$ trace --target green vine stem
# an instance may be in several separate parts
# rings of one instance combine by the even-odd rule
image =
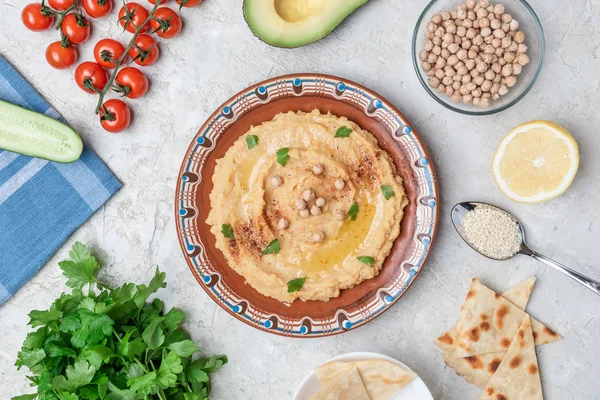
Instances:
[[[75,0],[67,9],[61,12],[57,11],[58,10],[53,10],[54,15],[59,16],[58,21],[56,27],[57,30],[60,30],[63,21],[66,16],[67,15],[72,11],[76,9],[79,4],[80,4],[81,0]]]
[[[106,95],[108,91],[112,88],[114,80],[118,72],[121,65],[128,55],[129,51],[135,46],[135,42],[143,27],[153,19],[154,14],[161,2],[157,0],[145,21],[139,25],[136,29],[130,41],[126,47],[124,52],[115,63],[113,70],[105,86],[102,90],[98,92],[99,96],[98,102],[95,111],[96,114],[99,114]]]

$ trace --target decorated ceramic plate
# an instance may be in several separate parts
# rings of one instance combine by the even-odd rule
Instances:
[[[420,272],[430,250],[436,231],[438,216],[438,191],[435,173],[426,149],[412,126],[396,108],[376,93],[351,81],[333,76],[310,74],[295,74],[270,79],[251,86],[225,102],[203,125],[188,148],[178,176],[175,204],[176,221],[179,240],[186,260],[197,281],[213,300],[234,317],[256,328],[278,335],[304,337],[314,337],[339,334],[367,323],[391,307],[408,289]],[[400,235],[396,240],[378,275],[350,289],[342,290],[340,296],[327,301],[295,301],[290,305],[259,293],[231,268],[221,251],[216,248],[214,236],[205,222],[210,211],[209,195],[213,187],[212,178],[217,160],[223,157],[232,144],[254,126],[270,120],[281,112],[298,111],[310,112],[315,109],[346,117],[374,135],[379,142],[380,147],[391,155],[403,182],[409,203],[404,210]]]
[[[433,400],[431,393],[421,378],[419,376],[401,391],[392,396],[389,400]],[[352,361],[373,360],[385,360],[393,363],[412,371],[410,368],[403,363],[395,359],[385,355],[377,353],[365,352],[356,352],[344,354],[333,358],[327,362],[338,361],[343,361],[348,362]],[[314,371],[312,371],[302,382],[294,395],[293,400],[307,400],[313,395],[317,393],[320,389],[320,383]]]

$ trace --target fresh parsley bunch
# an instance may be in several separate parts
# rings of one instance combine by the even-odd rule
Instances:
[[[98,281],[95,275],[100,266],[85,246],[77,241],[70,252],[70,259],[58,263],[72,292],[62,294],[47,311],[31,310],[29,325],[37,329],[27,335],[15,365],[19,368],[27,366],[33,375],[27,377],[37,389],[37,393],[14,397],[13,400],[37,399],[44,400],[131,400],[146,399],[207,400],[211,389],[209,374],[218,370],[227,360],[226,355],[192,359],[194,354],[200,350],[180,326],[185,313],[175,308],[163,314],[163,302],[155,298],[150,304],[147,299],[159,289],[166,287],[165,274],[156,269],[155,275],[147,286],[129,283],[114,289]]]

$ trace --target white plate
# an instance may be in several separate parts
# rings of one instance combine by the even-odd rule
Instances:
[[[425,384],[418,375],[408,386],[391,397],[390,400],[433,400],[433,397]],[[412,371],[408,366],[397,360],[382,354],[367,352],[355,352],[341,355],[333,358],[326,362],[337,361],[348,361],[371,360],[377,359],[386,360],[396,364],[404,368]],[[302,382],[294,395],[293,400],[308,400],[310,396],[318,392],[321,388],[320,383],[313,370]]]

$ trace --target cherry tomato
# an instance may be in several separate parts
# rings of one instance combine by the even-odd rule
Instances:
[[[65,69],[70,67],[77,61],[78,55],[78,51],[74,46],[69,44],[65,37],[62,41],[53,42],[47,47],[45,55],[48,63],[53,67],[57,69]]]
[[[182,22],[179,16],[174,11],[166,7],[162,7],[157,9],[154,15],[154,19],[150,21],[153,32],[160,36],[164,38],[172,38],[176,36],[180,33],[182,26]]]
[[[121,100],[115,99],[110,99],[103,104],[100,111],[100,118],[102,127],[107,131],[111,133],[118,133],[123,131],[130,125],[131,117],[131,113],[129,108],[126,103]]]
[[[132,33],[134,33],[139,26],[148,18],[149,14],[145,8],[139,4],[134,2],[130,2],[123,6],[120,10],[118,16],[120,25],[126,30]],[[147,23],[141,28],[140,32],[145,32],[149,28],[149,24]]]
[[[121,93],[123,96],[134,99],[142,96],[147,92],[149,85],[146,75],[138,69],[133,67],[127,67],[120,70],[117,74],[115,80],[117,84],[117,91]]]
[[[95,45],[93,53],[96,61],[99,64],[103,67],[111,69],[115,67],[115,62],[122,56],[125,51],[124,46],[119,42],[115,40],[105,38],[107,39],[102,39]]]
[[[150,35],[146,34],[141,34],[137,36],[135,42],[135,46],[131,47],[129,51],[129,56],[139,65],[146,66],[154,64],[158,58],[159,54],[159,49],[154,39]]]
[[[61,31],[64,36],[66,36],[71,44],[80,44],[84,42],[89,38],[90,34],[90,26],[88,21],[83,15],[74,13],[69,13],[63,20],[61,27]]]
[[[98,63],[92,62],[83,62],[75,69],[75,79],[78,86],[88,93],[94,94],[102,90],[106,86],[108,79],[108,74]]]
[[[161,5],[166,3],[168,1],[166,0],[160,0],[160,3],[159,4]],[[156,0],[147,0],[152,4],[156,4]]]
[[[180,9],[182,7],[194,7],[201,3],[202,0],[178,0],[176,2],[180,5]]]
[[[82,5],[85,11],[90,17],[94,18],[98,18],[106,16],[110,12],[112,8],[112,0],[82,0]]]
[[[48,2],[49,6],[58,11],[63,11],[67,10],[70,6],[72,6],[75,1],[76,0],[48,0]]]
[[[54,21],[54,13],[47,7],[40,5],[42,4],[33,3],[27,5],[22,11],[21,17],[23,23],[29,30],[34,31],[43,31],[51,27]]]

